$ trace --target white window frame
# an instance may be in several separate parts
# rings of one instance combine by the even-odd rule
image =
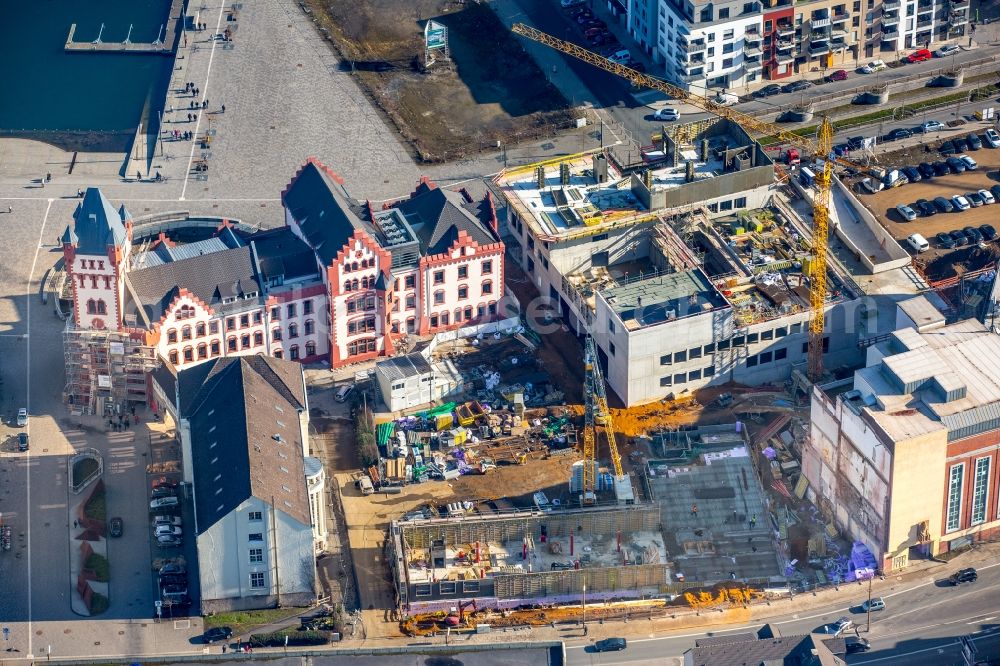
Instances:
[[[960,463],[950,467],[949,472],[947,492],[947,500],[945,533],[955,532],[961,527],[962,501],[962,490],[964,483],[964,463]]]
[[[972,507],[970,524],[974,526],[986,522],[987,514],[989,486],[989,482],[991,469],[991,457],[976,458],[974,471],[973,486]],[[985,468],[985,473],[981,475],[984,466]]]
[[[251,564],[258,564],[263,562],[263,548],[250,548],[248,557]]]
[[[264,572],[250,572],[249,577],[249,585],[251,589],[264,589],[266,586],[266,581]],[[259,584],[254,583],[259,580]]]

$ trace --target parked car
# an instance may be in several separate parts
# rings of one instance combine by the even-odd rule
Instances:
[[[675,108],[663,108],[658,110],[654,114],[654,119],[660,121],[674,121],[679,120],[680,116],[679,110]]]
[[[18,434],[18,452],[27,452],[29,449],[29,435],[23,431]]]
[[[174,488],[167,486],[157,486],[152,489],[151,494],[152,498],[159,498],[175,496],[176,492]]]
[[[935,237],[937,241],[939,246],[945,249],[952,249],[956,247],[956,243],[954,239],[948,234],[944,232],[939,232]]]
[[[967,142],[961,137],[954,137],[952,140],[956,153],[961,153],[968,149]]]
[[[876,193],[884,189],[883,183],[879,180],[865,177],[861,182],[861,187],[866,191],[872,194]]]
[[[1000,147],[1000,133],[991,128],[984,131],[984,139],[987,144],[992,148],[996,148]]]
[[[954,241],[957,247],[962,247],[969,244],[969,238],[960,230],[956,229],[948,233]]]
[[[752,93],[752,96],[756,98],[764,98],[779,94],[782,92],[781,86],[777,84],[769,84],[759,89]]]
[[[18,427],[26,427],[28,423],[28,413],[27,408],[19,408],[17,413],[16,422]]]
[[[963,211],[968,210],[971,206],[970,202],[962,195],[954,195],[951,200],[957,211]]]
[[[914,233],[907,237],[906,242],[918,253],[926,252],[930,247],[928,242],[920,233]]]
[[[157,537],[162,536],[173,536],[180,537],[183,533],[182,527],[163,524],[160,525],[156,525],[154,533]]]
[[[943,155],[952,155],[959,152],[952,141],[946,141],[941,144],[938,150]]]
[[[986,241],[991,241],[997,238],[997,233],[995,229],[992,225],[984,224],[979,227],[980,234],[981,233]]]
[[[942,196],[938,196],[933,199],[933,202],[939,212],[944,213],[948,213],[953,211],[954,207],[950,201],[946,198]]]
[[[594,16],[590,11],[582,12],[576,16],[577,23],[581,25],[585,24],[588,21],[593,20]]]
[[[783,92],[790,93],[799,92],[811,88],[814,84],[808,81],[800,80],[785,85],[782,89]]]
[[[892,141],[909,138],[912,136],[912,132],[908,129],[904,128],[895,128],[885,135],[884,134],[883,140]]]
[[[336,393],[334,397],[335,401],[342,403],[346,401],[355,388],[353,384],[349,384],[340,387]]]
[[[989,190],[984,189],[980,189],[977,193],[983,200],[984,204],[988,205],[993,204],[997,201],[995,197]]]
[[[970,244],[977,244],[983,241],[983,237],[980,231],[976,228],[971,226],[967,226],[962,229],[963,233],[970,239]]]
[[[824,625],[816,629],[815,633],[825,634],[837,636],[854,627],[853,621],[846,617],[842,617],[835,621]]]
[[[976,170],[978,167],[978,163],[972,158],[965,154],[961,154],[956,157],[963,162],[967,170]]]
[[[982,149],[982,141],[976,133],[969,133],[965,139],[969,146],[969,149],[974,151]]]
[[[914,205],[922,216],[927,217],[935,215],[937,211],[933,204],[929,201],[925,199],[918,199]]]
[[[229,640],[233,635],[233,630],[227,626],[221,627],[214,627],[205,632],[202,637],[204,642],[209,643],[213,643],[222,640]],[[564,3],[568,0],[562,0]]]
[[[182,525],[182,520],[180,516],[162,515],[157,515],[154,520],[154,525],[157,526],[163,525],[172,526],[178,526]]]
[[[906,176],[910,183],[914,183],[919,182],[922,178],[920,171],[916,168],[911,166],[903,167],[902,171]]]
[[[945,129],[945,125],[938,121],[934,120],[930,120],[923,123],[920,127],[922,132],[926,133],[928,132],[939,131]]]
[[[876,611],[880,611],[885,609],[886,605],[884,601],[881,597],[876,597],[869,600],[866,599],[860,606],[861,612],[865,613],[869,611],[875,612]]]
[[[848,72],[845,70],[836,70],[827,77],[828,80],[832,82],[835,81],[843,81],[848,79]]]
[[[934,54],[937,57],[945,57],[956,53],[960,50],[959,46],[952,44],[943,46],[935,51]]]
[[[950,169],[947,163],[942,161],[935,161],[932,165],[934,171],[934,175],[938,177],[946,175],[950,173]]]
[[[898,214],[907,222],[915,220],[917,216],[915,211],[910,207],[904,204],[898,204],[895,208]]]
[[[975,191],[964,194],[965,198],[969,201],[972,208],[984,206],[985,202],[979,194],[978,191]]]
[[[599,652],[618,651],[625,650],[627,646],[627,642],[625,638],[619,638],[609,638],[601,640],[595,642],[594,647],[595,651]]]
[[[114,517],[109,520],[109,527],[108,532],[111,537],[118,538],[123,535],[123,519],[119,517]]]
[[[183,541],[175,537],[167,536],[157,537],[157,545],[162,548],[170,548],[179,547],[183,545]]]
[[[932,164],[928,162],[922,162],[916,167],[923,178],[928,180],[933,178],[935,175],[934,169]]]
[[[948,581],[954,586],[962,583],[971,582],[975,582],[978,578],[978,574],[975,568],[970,567],[961,570],[949,577]]]
[[[164,497],[153,499],[150,503],[150,510],[173,508],[179,507],[180,501],[176,496],[171,496],[169,497]]]
[[[966,166],[965,162],[957,157],[952,156],[947,158],[946,162],[952,173],[962,173],[966,170]]]
[[[882,70],[887,69],[887,65],[882,60],[878,59],[869,63],[861,68],[861,72],[865,74],[871,74]]]
[[[162,565],[158,571],[159,576],[170,575],[182,575],[186,574],[186,569],[183,565],[174,563],[169,563]]]
[[[845,645],[846,653],[849,654],[863,653],[869,651],[871,648],[870,642],[866,638],[854,636],[849,636],[845,638]]]
[[[1000,185],[995,185],[990,188],[990,191],[999,202],[1000,200]]]
[[[865,137],[861,136],[857,136],[848,138],[847,145],[850,150],[859,150],[864,147],[865,141]]]
[[[928,49],[920,49],[906,56],[905,60],[910,63],[914,63],[929,60],[934,56]]]

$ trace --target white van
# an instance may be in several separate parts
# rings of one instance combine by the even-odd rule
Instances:
[[[736,104],[739,102],[739,98],[736,94],[718,92],[711,100],[715,103],[722,106],[731,106]]]
[[[626,49],[621,49],[607,57],[608,60],[616,64],[627,65],[631,60],[630,52]]]
[[[364,495],[370,495],[374,494],[374,487],[371,480],[368,476],[361,476],[358,482],[358,486],[363,496]]]
[[[335,400],[342,403],[346,401],[349,395],[353,392],[354,388],[354,384],[349,384],[340,387],[335,395]]]
[[[907,237],[907,241],[912,248],[918,253],[926,252],[930,247],[928,242],[920,233],[914,233]]]

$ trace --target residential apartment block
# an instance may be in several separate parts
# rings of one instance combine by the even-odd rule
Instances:
[[[816,78],[820,73],[841,68],[850,70],[864,64],[861,59],[884,55],[897,60],[904,51],[967,35],[969,0],[920,0],[912,3],[899,0],[817,0],[794,3],[790,0],[743,1],[633,0],[629,5],[628,24],[631,36],[664,67],[663,73],[676,84],[689,89],[740,89],[766,79],[781,79],[798,73]]]
[[[810,435],[802,450],[802,471],[809,484],[807,494],[851,539],[862,542],[879,558],[885,571],[906,567],[910,559],[936,556],[975,540],[995,537],[1000,531],[1000,337],[974,318],[947,326],[944,317],[925,295],[899,303],[896,330],[889,338],[868,348],[866,367],[856,371],[852,379],[813,388]]]

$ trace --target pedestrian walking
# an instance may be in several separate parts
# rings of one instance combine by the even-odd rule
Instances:
[[[756,515],[753,515],[750,520],[749,523],[751,529],[753,529],[755,526],[757,519]]]
[[[202,108],[205,109],[208,107],[208,101],[207,99],[203,101]]]
[[[226,107],[223,103],[223,105],[221,105],[221,109],[222,113],[225,113],[226,109]]]
[[[77,528],[78,526],[78,520],[74,520],[74,528]]]
[[[697,504],[692,504],[691,509],[691,516],[697,516],[698,510]]]
[[[188,122],[191,122],[191,113],[189,113],[188,112],[187,117]]]
[[[12,214],[13,211],[12,206],[8,206],[8,211],[7,209],[8,214]]]

